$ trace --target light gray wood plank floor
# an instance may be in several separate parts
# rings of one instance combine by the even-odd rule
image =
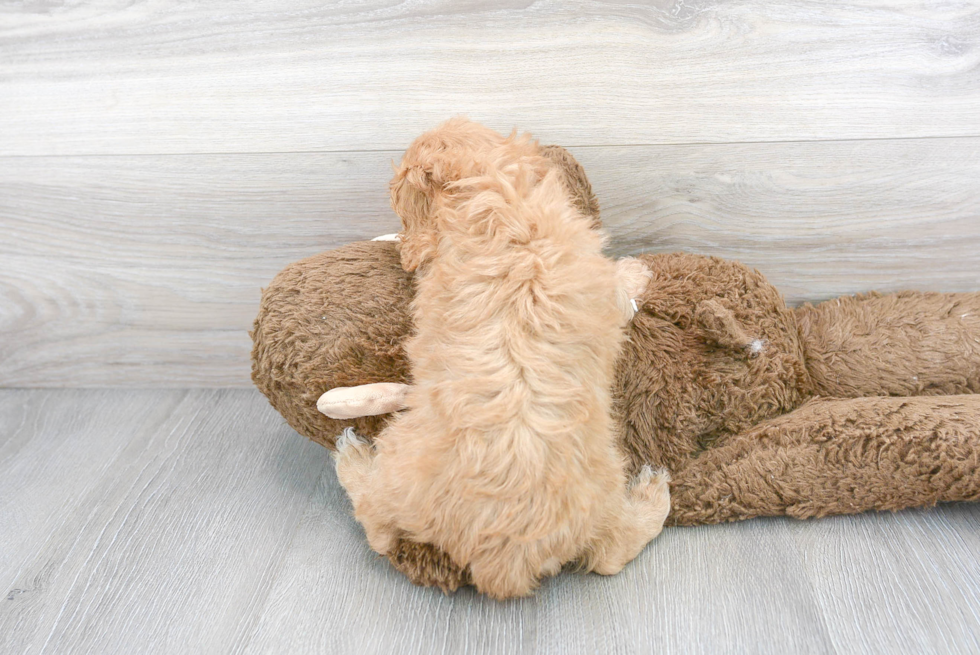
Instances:
[[[0,409],[0,653],[643,653],[963,653],[980,651],[980,504],[945,505],[933,509],[805,521],[767,519],[720,526],[668,529],[617,577],[566,574],[546,582],[535,597],[499,604],[465,589],[451,596],[413,586],[369,551],[326,452],[293,432],[257,392],[248,390],[1,390]]]

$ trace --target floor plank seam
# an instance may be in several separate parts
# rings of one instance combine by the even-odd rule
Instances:
[[[717,141],[681,141],[587,144],[561,143],[563,147],[577,150],[600,149],[631,149],[635,148],[728,146],[855,143],[870,142],[906,142],[948,140],[967,140],[980,138],[980,133],[965,133],[952,135],[924,135],[904,137],[879,137],[869,136],[842,138],[780,139]],[[161,152],[133,152],[39,154],[0,154],[0,160],[96,158],[187,157],[316,155],[389,154],[396,158],[405,150],[398,148],[362,148],[364,149],[272,150]],[[531,129],[531,126],[522,126],[521,129]]]

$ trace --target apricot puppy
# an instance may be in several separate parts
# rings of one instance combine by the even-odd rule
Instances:
[[[614,366],[632,310],[630,299],[644,289],[649,274],[637,260],[611,261],[602,255],[603,237],[575,210],[558,175],[529,136],[503,136],[465,119],[455,119],[420,137],[409,147],[391,184],[392,205],[404,224],[399,251],[404,269],[416,271],[415,334],[406,346],[415,380],[405,399],[407,409],[396,416],[371,446],[349,431],[337,442],[336,467],[372,548],[383,555],[399,537],[436,544],[470,572],[478,590],[499,599],[530,594],[542,576],[554,575],[569,561],[602,574],[615,574],[660,532],[669,509],[668,476],[645,468],[635,480],[627,481],[610,411]]]

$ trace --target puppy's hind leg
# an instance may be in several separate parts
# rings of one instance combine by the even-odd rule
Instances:
[[[622,503],[608,518],[608,524],[589,548],[586,558],[586,567],[602,575],[612,575],[617,573],[629,562],[633,560],[652,539],[659,535],[670,509],[669,486],[670,476],[665,470],[655,471],[645,465],[640,473],[631,483],[622,498]]]
[[[369,544],[373,550],[384,556],[397,540],[397,531],[382,511],[384,499],[381,493],[373,489],[372,481],[375,470],[374,450],[371,445],[357,436],[351,428],[346,428],[336,442],[336,451],[334,455],[338,479],[348,494],[354,507],[355,517],[364,527]]]

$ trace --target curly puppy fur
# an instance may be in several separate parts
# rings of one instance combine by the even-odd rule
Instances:
[[[337,471],[373,549],[384,555],[402,538],[435,544],[469,572],[477,589],[497,599],[532,593],[542,576],[554,575],[568,561],[601,574],[616,574],[660,531],[669,510],[668,474],[644,468],[636,479],[628,481],[612,414],[614,367],[631,313],[629,298],[643,290],[650,274],[636,259],[615,263],[602,255],[603,238],[583,212],[576,209],[559,175],[529,136],[503,136],[465,119],[456,119],[417,139],[406,153],[391,184],[392,202],[403,223],[400,250],[403,268],[416,271],[417,294],[412,308],[416,332],[406,346],[414,379],[405,411],[396,416],[371,446],[348,431],[337,445]]]

